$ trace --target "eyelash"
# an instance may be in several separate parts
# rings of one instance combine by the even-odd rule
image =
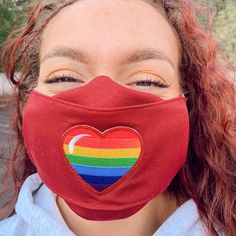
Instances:
[[[48,84],[56,83],[67,82],[82,82],[80,81],[79,80],[74,78],[74,77],[67,75],[59,75],[57,76],[53,76],[53,77],[46,80],[45,83]]]
[[[154,85],[155,87],[166,88],[170,87],[169,85],[164,82],[158,81],[154,81],[150,79],[145,79],[143,80],[138,80],[134,83],[138,86],[141,86],[139,85],[145,86],[149,86]]]
[[[58,75],[60,76],[55,76],[46,80],[45,83],[48,84],[56,83],[69,82],[83,82],[71,76],[65,75]],[[150,79],[142,79],[144,80],[139,80],[135,81],[135,85],[138,86],[152,86],[152,85],[156,87],[162,88],[166,88],[170,87],[169,85],[164,82],[158,81],[154,81]]]

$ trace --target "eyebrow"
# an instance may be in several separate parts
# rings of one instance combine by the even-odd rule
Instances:
[[[49,59],[57,57],[65,57],[75,61],[80,62],[84,64],[89,64],[90,61],[87,55],[86,55],[77,49],[66,47],[58,47],[60,48],[56,48],[51,51],[45,56],[41,59],[41,63]]]
[[[139,50],[132,53],[126,58],[123,60],[122,64],[128,64],[135,63],[147,60],[151,60],[155,59],[158,60],[162,60],[168,62],[175,71],[175,67],[174,64],[169,57],[168,57],[162,52],[158,50],[150,49],[145,49],[143,50]]]
[[[154,49],[144,49],[142,50],[138,50],[133,52],[127,56],[123,58],[121,63],[122,65],[127,64],[135,63],[147,60],[154,60],[154,59],[168,62],[175,71],[175,67],[174,64],[169,57],[166,56],[162,51]],[[41,63],[51,58],[60,57],[65,57],[75,61],[78,62],[85,64],[89,64],[91,61],[88,56],[77,49],[68,47],[60,47],[54,49],[41,59]]]

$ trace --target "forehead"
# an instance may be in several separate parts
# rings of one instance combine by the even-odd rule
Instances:
[[[177,63],[179,59],[179,43],[174,31],[165,18],[160,12],[150,4],[141,0],[83,0],[77,2],[70,6],[63,9],[48,25],[43,35],[40,54],[42,56],[55,47],[62,46],[67,46],[85,49],[87,53],[93,55],[96,51],[96,55],[113,53],[114,56],[118,51],[123,52],[132,48],[157,48],[163,50],[167,56],[171,57],[173,61]]]

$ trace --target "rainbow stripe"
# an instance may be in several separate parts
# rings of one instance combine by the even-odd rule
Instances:
[[[120,129],[111,131],[103,137],[96,132],[94,132],[94,128],[88,128],[78,126],[77,128],[70,130],[65,136],[63,146],[64,151],[67,159],[73,168],[80,177],[98,191],[102,191],[112,185],[128,172],[138,160],[141,150],[141,144],[137,133],[130,129]]]

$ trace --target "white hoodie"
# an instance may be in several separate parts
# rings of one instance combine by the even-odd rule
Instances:
[[[0,236],[76,236],[68,227],[62,217],[56,202],[56,195],[42,183],[42,181],[37,173],[35,173],[26,179],[21,188],[16,205],[15,204],[16,215],[15,215],[0,222]],[[197,208],[193,200],[188,200],[175,211],[152,236],[206,236],[198,215]]]

